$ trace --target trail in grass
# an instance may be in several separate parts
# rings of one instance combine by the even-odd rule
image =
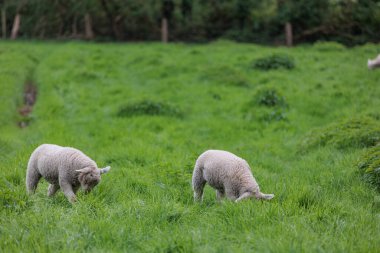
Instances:
[[[18,112],[23,117],[19,120],[18,124],[20,128],[23,128],[28,126],[30,122],[29,121],[30,114],[32,113],[34,104],[36,103],[37,97],[37,87],[32,80],[27,80],[24,86],[23,97],[23,105],[19,108]]]

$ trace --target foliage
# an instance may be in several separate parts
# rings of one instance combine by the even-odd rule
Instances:
[[[222,41],[207,44],[113,43],[106,44],[77,42],[63,43],[1,41],[0,46],[0,104],[0,195],[0,251],[9,252],[35,251],[40,252],[315,252],[377,252],[380,246],[378,213],[373,200],[380,194],[366,184],[358,174],[357,163],[364,151],[356,148],[337,149],[329,144],[303,153],[296,153],[298,142],[314,127],[323,130],[338,118],[347,119],[359,114],[372,117],[360,117],[359,130],[336,127],[346,133],[359,136],[358,140],[367,140],[358,133],[374,133],[379,117],[380,71],[368,71],[364,61],[378,51],[378,45],[323,51],[308,45],[292,48],[270,47]],[[25,171],[30,154],[40,143],[51,143],[79,148],[101,166],[111,165],[111,171],[102,177],[101,183],[88,195],[78,190],[78,203],[71,205],[60,190],[53,199],[46,196],[48,184],[42,179],[34,196],[27,196],[25,188]],[[206,185],[203,203],[194,203],[191,185],[191,176],[197,156],[208,149],[221,149],[230,151],[247,160],[263,192],[276,194],[272,202],[249,200],[237,204],[226,200],[219,203],[215,200],[215,191]],[[38,88],[38,95],[29,126],[21,129],[17,124],[18,110],[21,103],[24,82],[31,76]],[[167,105],[183,114],[181,118],[164,115],[155,116],[143,114],[130,117],[116,117],[122,106],[137,105],[143,101]],[[285,52],[297,62],[297,68],[292,71],[252,71],[251,60]],[[268,113],[276,110],[286,113],[286,120],[260,121],[253,112]],[[248,85],[241,87],[230,82],[240,75]],[[332,139],[343,137],[335,131]],[[252,120],[245,118],[251,112]],[[232,74],[231,80],[224,72]]]
[[[289,69],[293,69],[295,66],[294,60],[290,57],[288,55],[282,54],[273,54],[273,55],[257,59],[253,62],[253,67],[257,69],[266,71],[270,70],[281,69],[279,68]]]
[[[261,108],[258,110],[251,110],[250,113],[247,114],[247,119],[251,119],[252,118],[257,119],[260,121],[269,123],[273,121],[280,121],[287,120],[287,117],[286,112],[284,109],[276,108]]]
[[[254,97],[253,103],[264,106],[271,107],[287,107],[287,102],[286,104],[285,99],[275,88],[269,87],[262,87],[264,88],[257,89],[257,90]]]
[[[352,148],[364,148],[373,146],[380,141],[380,123],[377,121],[369,117],[359,117],[346,120],[343,120],[324,127],[313,130],[306,135],[300,146],[300,150],[307,150],[312,148],[330,145],[341,149]]]
[[[365,180],[374,185],[379,191],[380,189],[380,146],[378,145],[374,147],[369,149],[368,150],[361,158],[358,164],[358,167],[363,176]]]
[[[246,114],[246,118],[250,119],[254,118],[264,122],[279,121],[286,119],[286,112],[288,105],[285,100],[285,99],[275,88],[271,87],[263,86],[265,87],[260,87],[256,89],[253,98],[247,105],[244,109]]]
[[[329,5],[330,0],[287,0],[283,1],[280,1],[279,12],[279,19],[285,22],[290,22],[294,24],[294,29],[297,33],[307,29],[309,27],[314,27],[319,25],[324,22],[324,20],[328,14],[327,9],[328,11]]]
[[[248,42],[284,44],[284,24],[288,22],[292,23],[295,42],[312,42],[320,40],[334,40],[349,45],[362,44],[368,41],[376,42],[380,39],[378,29],[380,22],[379,0],[362,0],[358,1],[348,0],[333,1],[329,0],[234,0],[230,1],[172,0],[159,1],[151,0],[144,1],[132,0],[97,0],[67,1],[59,0],[55,1],[43,0],[7,0],[2,3],[2,9],[6,10],[7,34],[11,34],[12,24],[17,13],[21,14],[20,36],[24,38],[51,39],[90,39],[86,33],[86,16],[90,17],[90,23],[95,36],[95,40],[105,41],[112,40],[124,41],[147,40],[159,40],[161,36],[161,24],[163,16],[167,16],[169,24],[169,36],[171,41],[197,41],[202,42],[222,38]],[[163,8],[166,3],[170,8]]]
[[[144,100],[144,101],[133,103],[120,107],[118,112],[117,115],[119,117],[128,117],[142,115],[151,115],[174,116],[174,117],[181,116],[181,113],[178,108],[172,106],[166,103],[162,102],[155,102],[147,100]]]

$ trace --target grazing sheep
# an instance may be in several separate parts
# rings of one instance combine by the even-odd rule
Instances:
[[[260,188],[252,174],[252,173],[248,164],[245,160],[227,151],[215,150],[208,150],[199,156],[196,162],[195,167],[193,172],[192,183],[194,194],[194,199],[199,200],[203,198],[203,189],[206,183],[207,183],[216,190],[216,195],[218,200],[227,195],[228,198],[237,202],[247,198],[252,198],[269,200],[273,198],[274,194],[265,194],[260,192]]]
[[[41,177],[44,177],[50,184],[48,188],[48,196],[53,196],[60,187],[65,195],[71,203],[76,202],[76,192],[79,188],[81,186],[87,194],[89,192],[101,181],[101,174],[108,172],[111,168],[109,166],[102,169],[98,169],[97,164],[82,152],[74,148],[68,147],[63,147],[51,144],[42,144],[34,150],[29,159],[26,176],[26,185],[28,193],[34,193]]]
[[[380,54],[373,60],[368,59],[368,60],[367,64],[369,69],[377,68],[380,67]]]

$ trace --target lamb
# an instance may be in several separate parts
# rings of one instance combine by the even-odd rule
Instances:
[[[203,190],[206,183],[207,183],[216,190],[216,196],[219,201],[226,195],[228,199],[238,202],[244,199],[254,197],[257,199],[271,200],[274,196],[273,194],[265,194],[261,192],[258,184],[253,176],[248,163],[243,159],[229,152],[220,150],[208,150],[201,154],[197,159],[193,173],[192,180],[192,184],[195,202],[203,199]]]
[[[87,194],[89,192],[101,181],[101,174],[106,173],[110,170],[109,166],[99,170],[97,164],[91,159],[79,150],[71,147],[63,147],[51,144],[42,144],[33,151],[29,160],[26,175],[26,187],[29,194],[33,194],[35,191],[41,177],[45,178],[50,184],[48,188],[48,196],[51,197],[61,188],[68,200],[72,203],[76,202],[76,192],[79,188],[81,186]]]
[[[368,59],[368,60],[367,64],[369,69],[377,68],[380,67],[380,54],[373,60]]]

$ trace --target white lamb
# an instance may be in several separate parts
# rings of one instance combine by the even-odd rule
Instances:
[[[369,69],[377,68],[380,67],[380,54],[373,60],[368,59],[368,60],[367,64]]]
[[[274,194],[265,194],[260,192],[260,188],[252,174],[252,173],[248,164],[245,160],[227,151],[215,150],[208,150],[199,156],[196,162],[195,167],[193,172],[192,183],[194,194],[194,200],[201,200],[203,197],[203,190],[206,182],[216,190],[216,196],[218,200],[225,196],[230,199],[237,202],[247,198],[252,198],[269,200],[273,198]]]
[[[26,176],[26,185],[28,193],[34,193],[41,177],[45,178],[50,184],[48,188],[48,196],[53,196],[60,188],[71,203],[76,202],[76,192],[79,188],[81,186],[87,194],[89,192],[101,181],[101,174],[108,172],[111,168],[109,166],[102,169],[98,169],[97,164],[91,159],[79,150],[69,147],[63,147],[51,144],[42,144],[34,150],[29,159]]]

